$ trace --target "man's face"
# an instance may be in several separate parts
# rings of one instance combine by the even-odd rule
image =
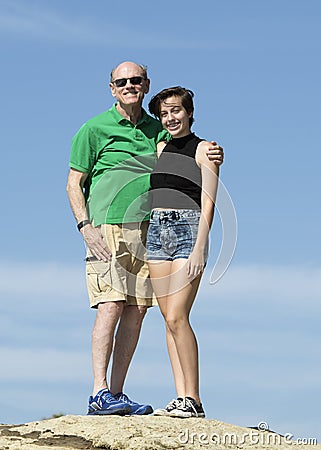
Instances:
[[[116,98],[120,105],[142,105],[144,95],[148,93],[150,83],[149,79],[144,79],[144,74],[141,68],[137,65],[133,63],[121,63],[115,70],[113,74],[113,79],[110,85],[112,95]],[[118,80],[116,85],[115,80]],[[117,86],[118,83],[122,86]],[[127,83],[123,86],[125,82]]]

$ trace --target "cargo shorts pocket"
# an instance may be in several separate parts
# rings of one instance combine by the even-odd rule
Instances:
[[[104,291],[106,287],[111,285],[111,278],[110,276],[111,266],[110,262],[101,261],[93,257],[86,257],[86,274],[88,287],[92,293],[100,293]]]

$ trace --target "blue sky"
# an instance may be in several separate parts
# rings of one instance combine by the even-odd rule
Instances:
[[[210,284],[211,275],[219,250],[223,229],[217,214],[211,235],[212,253],[192,316],[200,347],[202,397],[208,417],[236,424],[254,426],[263,419],[279,433],[291,432],[297,437],[321,437],[319,427],[321,417],[317,399],[321,395],[320,306],[321,290],[320,197],[321,6],[319,1],[275,0],[264,2],[255,0],[199,1],[189,7],[184,1],[163,1],[156,6],[144,0],[137,6],[127,0],[112,5],[96,0],[90,2],[33,0],[28,1],[0,0],[2,206],[1,235],[0,395],[0,423],[16,423],[34,420],[59,412],[83,414],[91,387],[90,335],[94,317],[88,306],[83,267],[84,248],[70,211],[65,191],[71,138],[84,121],[108,108],[114,101],[108,90],[108,73],[122,60],[132,60],[148,65],[152,94],[165,87],[179,84],[195,91],[195,132],[202,137],[216,140],[224,147],[226,155],[221,178],[234,204],[238,225],[238,240],[233,260],[224,276],[215,284]],[[158,309],[153,309],[146,318],[139,346],[130,370],[125,390],[133,397],[160,406],[173,397],[174,392],[165,348],[163,326]]]

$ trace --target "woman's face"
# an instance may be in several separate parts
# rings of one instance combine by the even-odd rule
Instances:
[[[189,120],[193,113],[188,114],[184,107],[182,105],[181,98],[176,96],[172,96],[162,101],[160,107],[160,119],[163,126],[174,138],[184,137],[190,133],[190,129]]]

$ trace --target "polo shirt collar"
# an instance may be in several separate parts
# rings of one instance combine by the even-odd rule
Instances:
[[[116,103],[112,106],[111,111],[117,123],[122,123],[120,122],[127,121],[125,122],[129,121],[123,117],[118,111],[116,107],[117,103]],[[144,123],[148,123],[149,119],[149,116],[146,111],[142,107],[142,116],[140,120],[136,125],[136,126],[141,124]]]

